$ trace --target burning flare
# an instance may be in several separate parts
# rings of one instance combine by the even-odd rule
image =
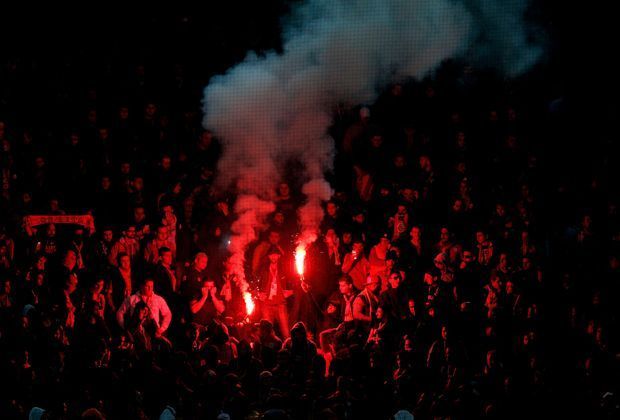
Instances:
[[[295,261],[296,269],[299,275],[302,276],[304,275],[304,264],[306,255],[306,251],[303,247],[299,247],[296,249],[295,256]]]
[[[253,312],[255,308],[255,306],[254,302],[250,293],[246,291],[243,295],[243,298],[245,302],[247,316],[250,316]]]

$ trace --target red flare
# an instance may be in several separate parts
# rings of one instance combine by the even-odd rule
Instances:
[[[255,305],[251,295],[248,291],[243,294],[243,298],[245,302],[247,316],[250,316],[253,312],[255,308]]]
[[[295,253],[295,261],[296,269],[299,275],[302,276],[304,275],[304,264],[306,255],[306,251],[304,248],[298,247]]]

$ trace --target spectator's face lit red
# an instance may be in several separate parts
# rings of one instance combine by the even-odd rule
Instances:
[[[120,262],[119,263],[120,267],[124,270],[129,270],[131,267],[131,261],[129,256],[124,256],[120,258]]]
[[[172,252],[170,251],[164,251],[161,257],[163,264],[167,266],[170,266],[173,262]]]
[[[146,281],[143,285],[141,289],[141,294],[149,299],[152,295],[153,297],[154,288],[154,284],[152,280],[148,281]]]

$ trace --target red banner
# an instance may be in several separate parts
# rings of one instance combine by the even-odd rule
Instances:
[[[94,219],[92,215],[28,215],[24,217],[24,226],[26,229],[30,229],[36,226],[53,223],[54,224],[72,224],[81,225],[92,233],[95,231]]]

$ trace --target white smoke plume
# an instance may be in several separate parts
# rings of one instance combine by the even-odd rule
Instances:
[[[232,254],[230,259],[233,270],[237,275],[240,289],[244,294],[248,289],[248,284],[245,278],[244,261],[245,250],[250,243],[257,239],[257,230],[261,229],[267,216],[275,210],[274,202],[262,200],[255,195],[240,195],[235,203],[234,210],[237,218],[231,227],[232,233],[230,240],[229,251]]]
[[[265,203],[273,199],[273,190],[280,179],[284,163],[290,159],[300,160],[305,167],[303,192],[307,195],[307,204],[298,211],[302,230],[300,240],[304,246],[316,239],[317,229],[322,216],[321,203],[332,194],[322,175],[333,167],[334,141],[325,135],[331,122],[330,108],[337,103],[372,103],[381,89],[391,82],[427,76],[445,59],[464,57],[486,65],[492,64],[509,76],[515,76],[531,67],[541,56],[542,48],[531,43],[523,18],[528,2],[522,0],[309,0],[297,5],[284,23],[283,53],[270,52],[261,57],[250,51],[244,60],[223,75],[212,78],[204,93],[204,125],[223,140],[224,153],[219,164],[218,182],[220,187],[233,189],[261,203],[261,210],[253,211],[238,203],[235,209],[242,222],[233,227],[234,233],[230,251],[242,253],[251,236],[242,229],[254,230],[253,223],[262,224],[267,213]]]
[[[303,186],[302,193],[309,199],[299,211],[299,224],[301,229],[301,233],[298,240],[298,248],[306,249],[312,243],[317,239],[319,227],[321,221],[323,217],[323,209],[322,204],[331,198],[333,192],[329,184],[326,180],[317,177],[312,179]]]

